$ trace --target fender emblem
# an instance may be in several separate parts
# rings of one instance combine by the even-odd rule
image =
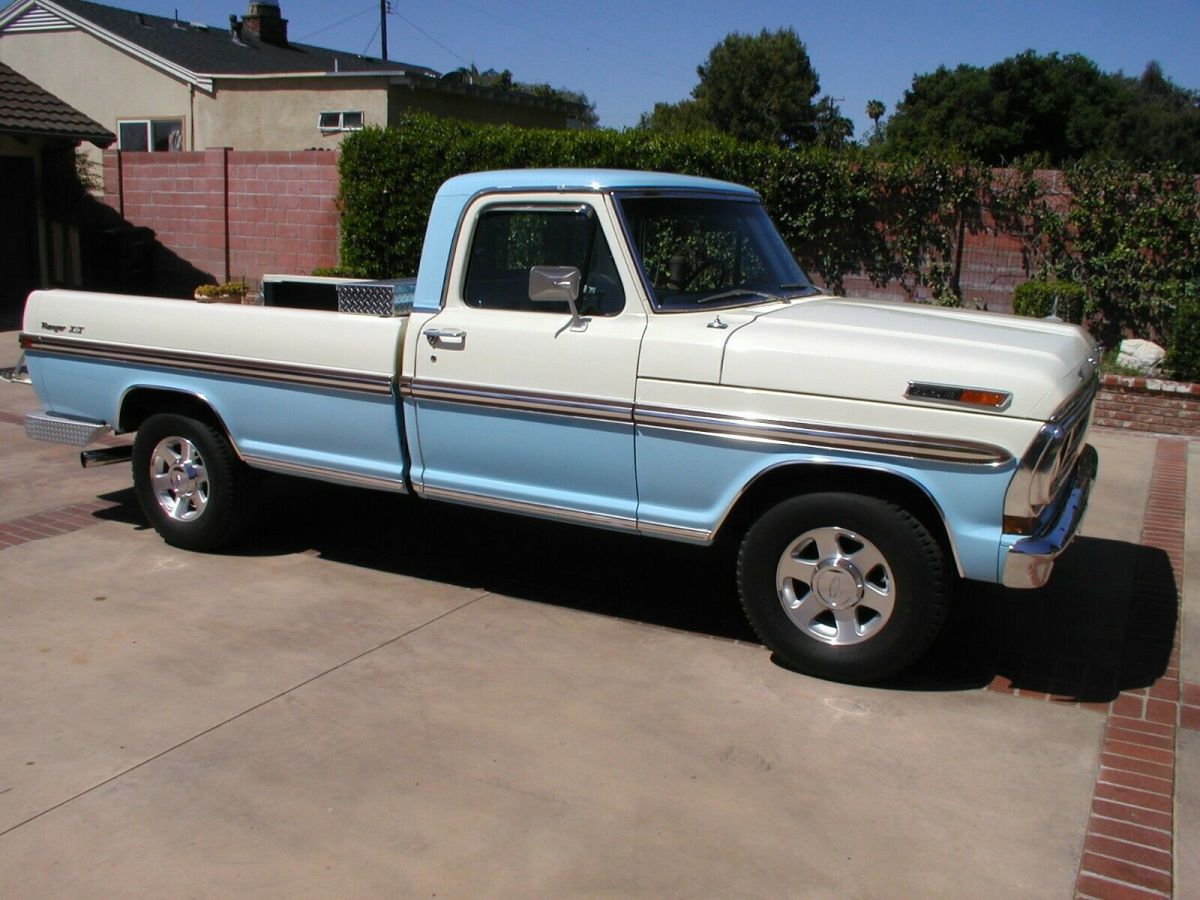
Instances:
[[[42,321],[40,326],[42,330],[58,333],[80,334],[84,333],[85,327],[76,325],[69,326],[53,324]]]

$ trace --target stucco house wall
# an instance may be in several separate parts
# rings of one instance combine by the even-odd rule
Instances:
[[[198,91],[196,98],[196,149],[224,146],[242,150],[278,150],[337,149],[347,132],[322,132],[318,125],[321,112],[362,111],[364,124],[386,125],[388,121],[388,80],[382,77],[351,77],[326,79],[281,77],[266,79],[217,79],[213,97]]]
[[[6,33],[0,40],[0,60],[115,133],[120,119],[175,118],[183,120],[184,149],[193,149],[192,130],[192,87],[161,72],[81,31],[54,31],[35,33]],[[87,144],[83,149],[99,164],[101,151]]]
[[[183,120],[183,151],[223,146],[247,149],[301,150],[311,148],[337,149],[345,132],[321,133],[318,118],[322,111],[362,110],[365,124],[388,124],[388,79],[384,77],[302,78],[298,77],[215,79],[213,95],[196,89],[82,32],[7,33],[0,41],[0,60],[58,95],[70,98],[71,104],[115,133],[121,120],[166,118]],[[86,148],[98,162],[99,150]]]

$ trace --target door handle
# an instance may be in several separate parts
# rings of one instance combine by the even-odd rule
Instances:
[[[429,328],[424,330],[423,334],[428,341],[431,347],[442,346],[456,348],[461,348],[465,346],[466,332],[460,329],[450,328]]]

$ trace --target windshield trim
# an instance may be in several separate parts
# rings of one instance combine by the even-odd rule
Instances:
[[[623,199],[654,198],[668,197],[683,199],[719,199],[748,204],[763,208],[761,198],[757,193],[746,193],[721,190],[624,189],[609,192],[614,201],[613,206],[627,250],[634,264],[635,273],[644,295],[655,313],[666,315],[693,314],[701,310],[702,306],[673,308],[662,306],[653,287],[649,281],[642,263],[634,249],[636,245],[625,212]],[[765,299],[763,291],[755,291],[753,301],[731,299],[730,303],[718,303],[702,308],[707,312],[746,307],[778,302],[786,303],[801,297],[814,296],[810,293],[796,293],[794,288],[777,298]],[[801,268],[801,273],[809,283],[809,287],[819,293],[819,289]]]

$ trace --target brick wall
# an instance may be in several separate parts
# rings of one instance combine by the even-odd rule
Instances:
[[[1097,425],[1120,428],[1133,431],[1200,437],[1200,384],[1183,383],[1151,378],[1108,375],[1102,377],[1101,388],[1092,422]]]
[[[314,268],[334,266],[338,263],[338,215],[335,203],[338,187],[337,153],[328,151],[303,151],[299,152],[229,152],[229,219],[231,254],[231,273],[234,277],[245,276],[257,282],[263,273],[310,274]]]
[[[326,151],[269,152],[218,150],[165,154],[107,151],[104,156],[104,201],[132,225],[153,229],[159,253],[157,282],[161,285],[171,280],[173,273],[190,271],[192,281],[203,275],[218,281],[244,278],[255,285],[268,272],[307,274],[315,268],[337,264],[338,218],[334,200],[338,189],[337,154]]]

